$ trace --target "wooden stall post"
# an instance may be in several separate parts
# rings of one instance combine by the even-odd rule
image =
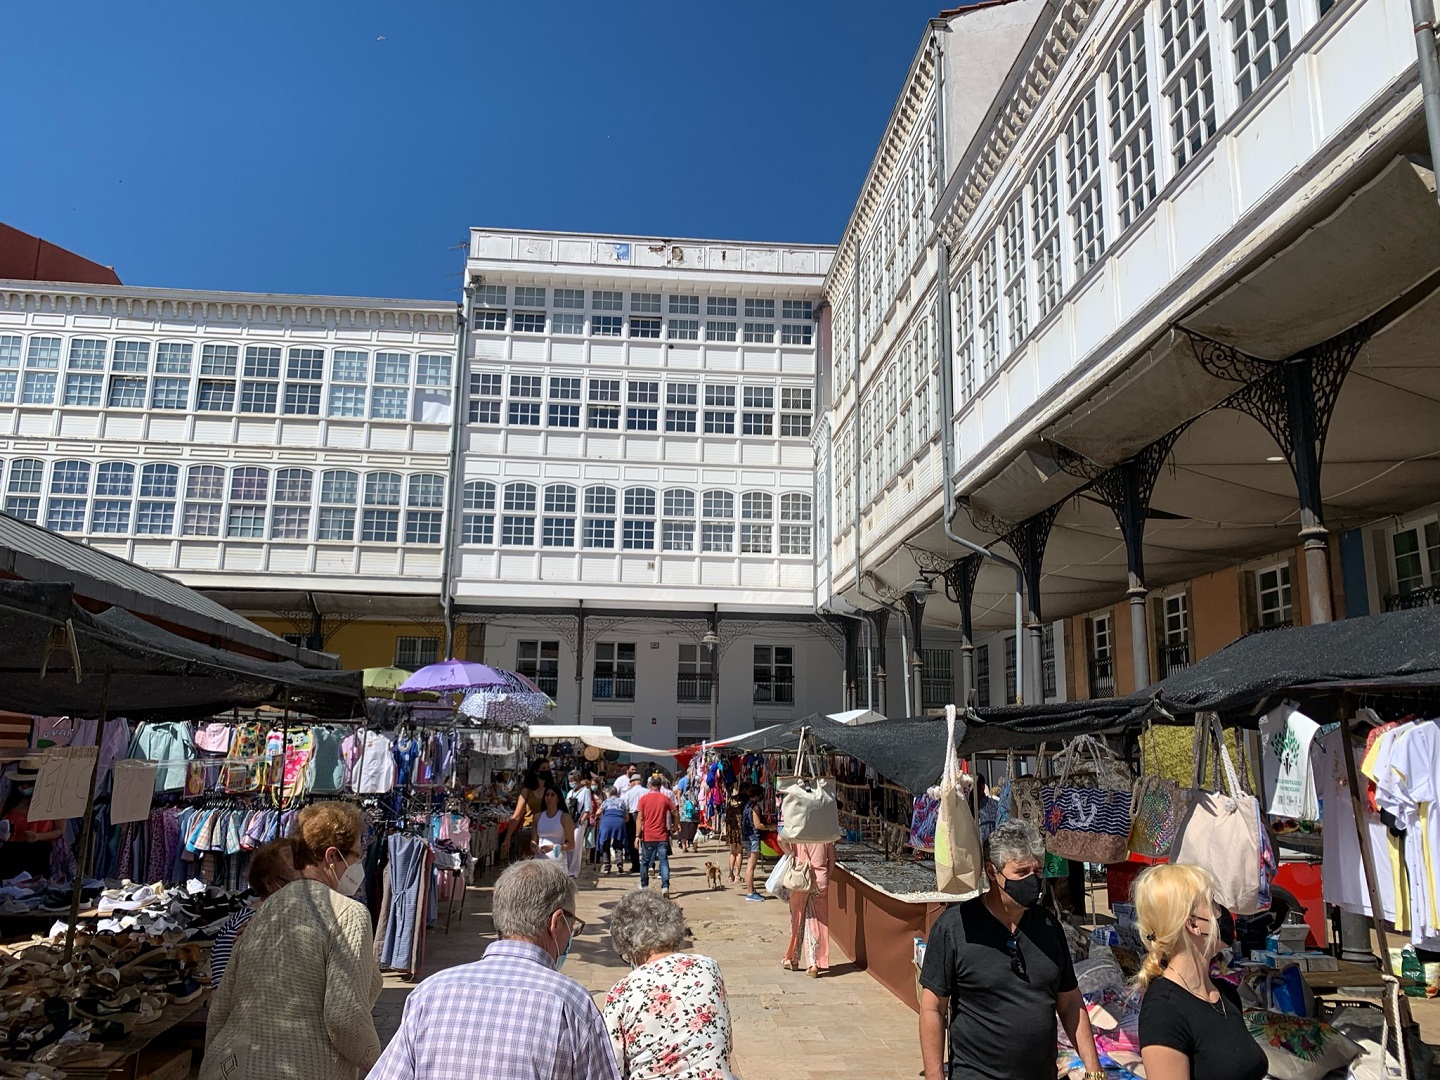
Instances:
[[[103,681],[94,742],[96,752],[86,796],[85,810],[78,842],[75,877],[71,893],[69,913],[63,952],[63,963],[68,964],[72,958],[76,928],[80,907],[85,868],[92,836],[95,789],[99,773],[99,757],[107,718],[111,673],[107,668]]]

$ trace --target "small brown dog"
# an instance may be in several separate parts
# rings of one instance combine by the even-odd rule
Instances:
[[[718,865],[710,861],[705,861],[705,868],[708,887],[712,890],[719,890],[724,888],[721,879],[721,870]]]

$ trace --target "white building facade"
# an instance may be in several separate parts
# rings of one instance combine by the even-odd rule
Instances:
[[[707,736],[714,721],[721,736],[839,706],[843,699],[836,637],[814,613],[815,491],[812,448],[817,346],[815,308],[833,248],[476,229],[472,233],[466,281],[472,307],[466,351],[466,404],[457,487],[461,507],[453,591],[458,622],[469,625],[470,655],[535,675],[558,702],[557,717],[608,724],[648,745],[666,746]]]

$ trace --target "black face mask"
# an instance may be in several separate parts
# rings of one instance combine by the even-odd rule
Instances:
[[[999,877],[1003,891],[1018,905],[1027,909],[1035,907],[1039,904],[1043,888],[1043,883],[1038,872],[1023,878],[1013,879]]]

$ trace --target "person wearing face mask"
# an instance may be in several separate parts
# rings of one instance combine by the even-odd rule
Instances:
[[[304,1077],[308,1080],[358,1080],[379,1057],[380,1047],[371,1012],[382,988],[368,909],[352,897],[364,888],[360,809],[341,802],[320,802],[300,810],[292,837],[294,866],[298,877],[266,900],[235,945],[228,973],[212,999],[199,1080],[272,1080],[277,1077]]]
[[[1235,939],[1233,917],[1214,901],[1214,880],[1205,868],[1184,864],[1166,864],[1150,867],[1135,879],[1132,891],[1139,931],[1148,951],[1135,984],[1144,991],[1139,1022],[1140,1051],[1148,1080],[1261,1080],[1267,1074],[1267,1055],[1248,1033],[1237,992],[1230,984],[1211,980],[1210,961]]]
[[[576,885],[557,861],[538,859],[513,864],[498,877],[492,893],[492,917],[499,939],[488,946],[479,961],[441,971],[424,979],[406,999],[400,1027],[367,1080],[513,1080],[620,1080],[605,1023],[586,989],[560,972],[584,923],[575,915]]]
[[[1105,1080],[1061,923],[1041,906],[1044,845],[1038,830],[1026,822],[1014,820],[996,828],[984,845],[984,870],[989,887],[976,898],[950,906],[930,930],[921,976],[920,1038],[925,1080],[1054,1080],[1057,1049],[1056,1017],[1080,1056],[1088,1080]],[[943,1060],[947,1021],[950,1051],[948,1073]]]
[[[62,830],[55,821],[30,819],[30,808],[36,780],[39,774],[40,758],[31,754],[22,760],[11,777],[11,786],[0,817],[9,834],[0,850],[0,880],[7,880],[25,872],[36,878],[48,877],[53,842],[62,835]]]

